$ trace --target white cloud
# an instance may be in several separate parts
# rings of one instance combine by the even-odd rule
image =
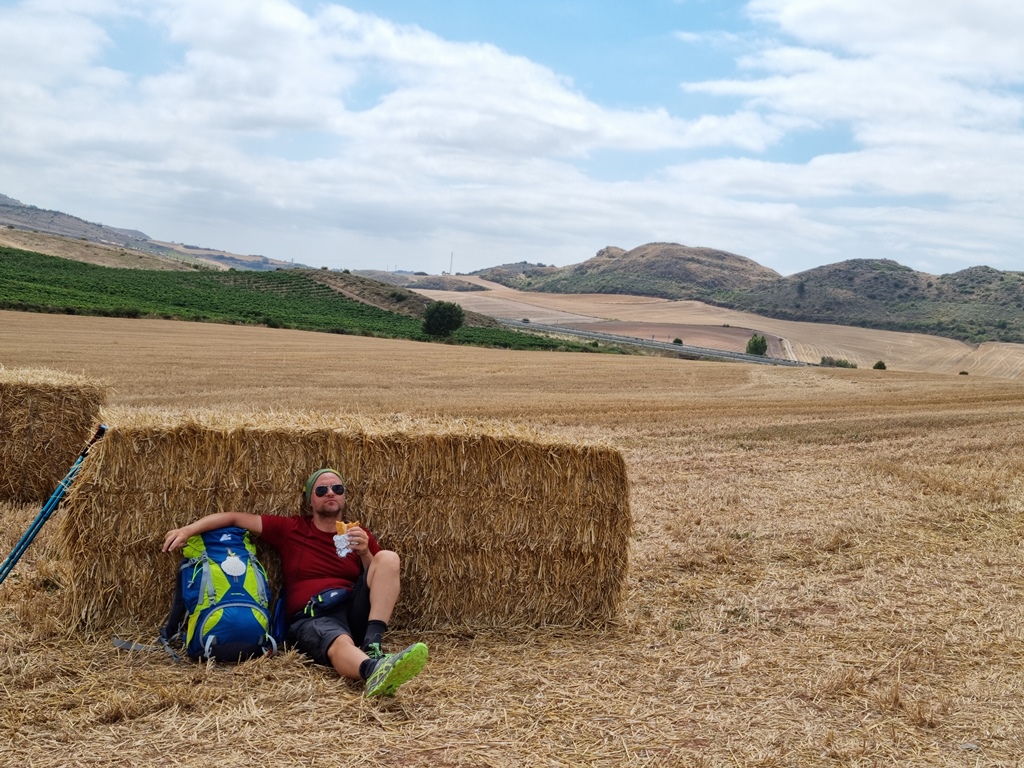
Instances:
[[[1018,82],[1024,73],[1024,59],[1020,54],[1019,31],[1024,25],[1024,6],[1011,0],[933,0],[925,5],[915,0],[859,0],[855,4],[842,0],[816,0],[812,2],[798,2],[794,0],[752,0],[748,7],[753,18],[778,26],[788,34],[812,46],[843,50],[854,56],[883,57],[914,63],[921,68],[937,74],[998,82],[1005,78]]]
[[[837,0],[754,0],[747,8],[755,20],[777,27],[780,37],[765,37],[757,50],[738,59],[743,78],[683,84],[688,92],[741,98],[745,115],[753,112],[795,133],[777,138],[798,142],[808,123],[823,127],[847,126],[854,146],[798,164],[733,158],[684,164],[668,174],[727,198],[749,196],[797,203],[806,218],[836,226],[844,252],[875,256],[891,251],[928,264],[945,263],[952,268],[984,260],[1022,266],[1011,244],[1010,230],[1021,234],[1020,222],[1004,217],[1006,205],[1020,205],[1022,195],[1015,181],[1024,169],[1024,139],[1022,135],[1024,62],[1016,32],[1024,21],[1024,7],[1008,2],[969,3],[945,0],[923,6],[913,0],[868,0],[854,4]]]
[[[924,9],[917,1],[755,0],[747,6],[757,32],[674,33],[681,44],[737,51],[737,76],[683,84],[684,91],[740,107],[682,120],[667,106],[633,110],[603,106],[559,72],[485,42],[452,42],[424,29],[325,3],[309,14],[286,0],[87,0],[35,2],[0,9],[0,133],[1,191],[37,204],[171,238],[285,258],[312,253],[360,253],[366,267],[376,259],[393,263],[406,254],[435,254],[429,268],[445,268],[453,244],[478,260],[466,270],[507,260],[580,261],[605,244],[631,247],[655,239],[731,249],[786,272],[809,268],[830,259],[886,255],[887,248],[925,264],[1000,262],[1024,233],[1012,213],[1020,204],[1024,64],[1013,36],[1024,17],[1014,4],[938,1]],[[148,27],[171,51],[156,71],[134,72],[109,64],[125,20]],[[636,158],[668,157],[662,170],[604,181],[591,171],[606,150]],[[776,153],[838,125],[850,136],[848,147],[818,149],[796,162]]]
[[[673,37],[682,42],[689,44],[706,44],[714,47],[731,48],[745,44],[742,37],[738,34],[724,31],[702,32],[695,32],[679,30],[673,33]]]
[[[5,93],[18,86],[27,94],[35,89],[59,85],[64,78],[78,77],[110,40],[101,26],[86,18],[40,7],[0,7],[0,66],[5,74],[0,85]]]

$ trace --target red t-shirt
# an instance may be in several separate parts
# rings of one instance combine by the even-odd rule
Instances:
[[[336,532],[322,532],[314,526],[310,516],[293,516],[261,515],[262,527],[261,538],[275,547],[281,555],[287,615],[291,616],[303,609],[311,597],[325,590],[341,587],[351,588],[363,571],[362,562],[354,552],[348,552],[344,557],[340,557],[334,541]],[[380,549],[374,536],[367,531],[369,551],[375,555]]]

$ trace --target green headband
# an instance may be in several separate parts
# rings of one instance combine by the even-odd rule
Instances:
[[[337,470],[330,468],[323,468],[313,473],[307,480],[304,486],[304,496],[307,503],[310,502],[313,488],[316,481],[320,476],[326,473],[333,473],[344,483],[343,476]]]

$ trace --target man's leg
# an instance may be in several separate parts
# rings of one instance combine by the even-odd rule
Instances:
[[[381,550],[375,555],[366,575],[366,590],[369,594],[369,610],[367,615],[364,593],[357,588],[347,619],[350,634],[339,635],[328,648],[327,657],[339,675],[355,680],[361,679],[361,665],[368,657],[367,653],[354,642],[353,635],[363,642],[368,622],[379,622],[378,627],[385,627],[390,619],[400,591],[400,559],[397,553],[389,550]],[[377,644],[376,651],[380,654],[380,638],[378,633],[371,641]]]
[[[355,646],[350,635],[344,634],[338,636],[328,649],[328,656],[334,668],[340,676],[356,680],[365,678],[366,682],[365,696],[392,696],[397,688],[410,680],[420,672],[427,661],[428,649],[424,643],[416,643],[400,652],[374,660],[369,659],[365,653]]]
[[[367,584],[370,594],[370,609],[368,619],[372,621],[379,621],[385,624],[389,622],[400,592],[400,558],[396,552],[388,550],[381,550],[374,557],[367,574]]]
[[[409,681],[421,671],[427,661],[428,649],[424,643],[416,643],[397,653],[380,656],[380,634],[390,619],[400,592],[400,558],[394,551],[382,550],[376,554],[366,575],[366,590],[369,594],[369,609],[367,615],[365,602],[360,601],[362,615],[367,617],[366,641],[363,647],[375,652],[373,659],[362,663],[360,669],[366,678],[365,695],[371,697],[393,695],[398,687]],[[338,657],[340,662],[349,652],[339,648]],[[367,658],[363,649],[353,647],[360,655]],[[355,618],[350,615],[350,622]]]
[[[333,641],[328,650],[327,655],[333,667],[339,675],[354,680],[361,680],[360,666],[368,657],[362,650],[355,645],[351,637],[346,634],[341,634]]]
[[[360,666],[367,658],[366,654],[355,645],[348,626],[343,615],[334,614],[314,618],[302,617],[292,622],[289,632],[289,642],[316,663],[333,667],[339,675],[355,680],[361,679]]]

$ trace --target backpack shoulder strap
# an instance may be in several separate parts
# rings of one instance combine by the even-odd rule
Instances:
[[[179,569],[178,577],[175,581],[175,587],[171,607],[166,621],[159,631],[159,637],[165,644],[180,637],[182,625],[186,615],[186,607],[184,601],[182,587],[182,570],[186,565],[186,560]]]

